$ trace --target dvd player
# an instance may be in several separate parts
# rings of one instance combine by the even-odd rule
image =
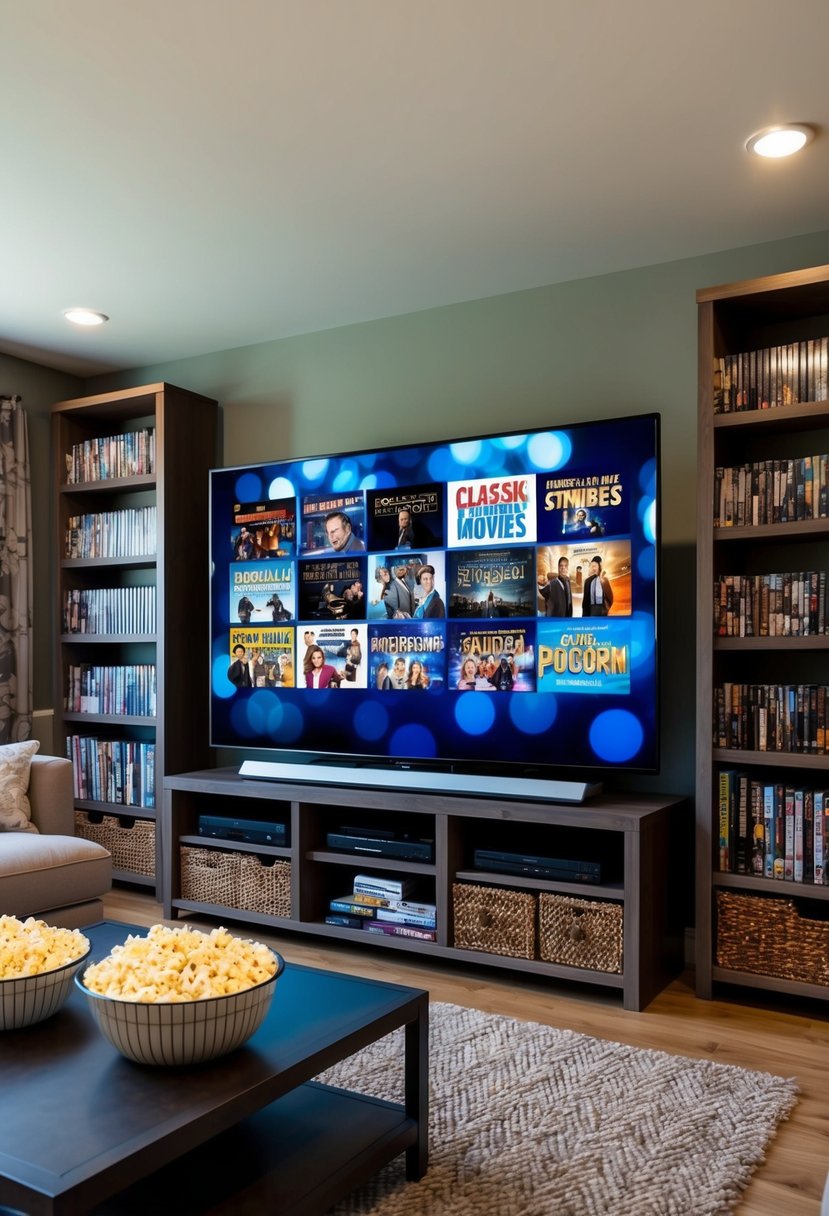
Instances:
[[[554,879],[560,881],[601,883],[601,863],[592,861],[552,858],[534,855],[516,854],[494,850],[476,849],[474,855],[474,868],[505,874]]]
[[[199,835],[220,839],[230,840],[238,842],[284,846],[288,843],[287,825],[282,823],[204,815],[199,815]]]
[[[369,830],[359,829],[353,832],[348,830],[327,832],[326,841],[329,848],[357,854],[425,862],[432,862],[434,858],[434,842],[418,838],[411,838],[403,834],[374,835]]]

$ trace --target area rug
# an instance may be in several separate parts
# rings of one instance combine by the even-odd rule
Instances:
[[[421,1182],[406,1182],[401,1157],[331,1211],[339,1216],[712,1216],[733,1210],[778,1126],[797,1102],[795,1081],[759,1072],[632,1047],[534,1023],[526,1023],[445,1003],[430,1006],[430,1165]],[[396,1101],[402,1101],[402,1032],[398,1031],[324,1073],[319,1080]]]

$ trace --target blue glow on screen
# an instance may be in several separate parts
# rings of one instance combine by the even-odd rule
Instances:
[[[469,766],[518,765],[557,769],[658,768],[658,691],[659,415],[644,415],[517,433],[252,465],[211,473],[211,743],[218,747],[281,749],[368,759],[435,759]],[[605,582],[594,583],[596,556],[613,598],[605,615]],[[244,671],[231,665],[236,644],[245,647]]]

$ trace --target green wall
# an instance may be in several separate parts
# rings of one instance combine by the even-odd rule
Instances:
[[[681,793],[693,791],[694,697],[694,550],[696,495],[696,292],[697,288],[829,262],[829,231],[807,236],[490,298],[89,379],[84,391],[95,392],[163,380],[215,397],[223,408],[223,465],[242,464],[272,457],[308,455],[654,411],[662,414],[663,534],[662,626],[664,763],[660,777],[636,780],[637,787]],[[38,664],[51,651],[48,627],[40,614],[36,623]]]

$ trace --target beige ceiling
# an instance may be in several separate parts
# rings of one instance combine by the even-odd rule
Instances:
[[[2,59],[0,126],[0,350],[79,374],[150,364],[286,336],[829,228],[829,2],[820,0],[461,0],[0,0]],[[817,123],[824,132],[798,159],[785,163],[752,162],[742,147],[754,129],[786,120]],[[63,321],[62,310],[77,303],[101,309],[113,319],[100,331],[78,331]]]

